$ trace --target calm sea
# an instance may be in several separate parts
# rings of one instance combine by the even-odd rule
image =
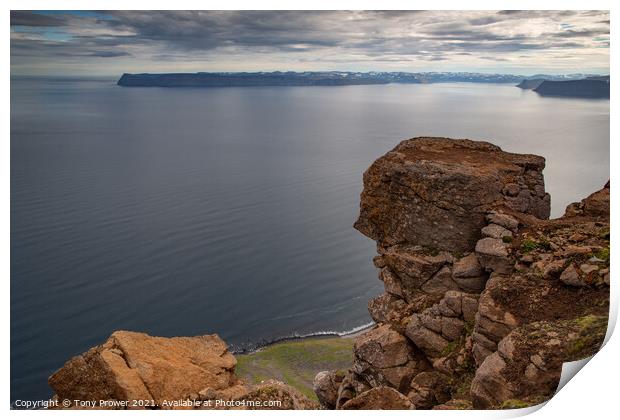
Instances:
[[[365,303],[383,290],[371,262],[375,245],[352,228],[357,214],[363,172],[373,161],[405,138],[426,135],[490,140],[508,151],[534,153],[547,157],[546,182],[552,196],[553,216],[561,215],[565,206],[603,186],[609,175],[609,101],[545,98],[509,85],[452,84],[321,87],[274,87],[203,89],[121,88],[112,80],[89,81],[17,79],[11,81],[11,400],[49,398],[47,377],[71,357],[106,339],[114,330],[127,329],[165,336],[217,333],[237,349],[286,336],[351,330],[370,322]]]

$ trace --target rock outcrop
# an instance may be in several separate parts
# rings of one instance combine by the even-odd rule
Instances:
[[[373,164],[364,175],[360,215],[354,227],[377,242],[378,256],[373,259],[386,292],[369,302],[369,311],[378,326],[357,338],[353,365],[336,390],[331,388],[328,408],[378,406],[372,390],[395,389],[418,409],[516,408],[536,404],[553,396],[563,362],[594,354],[604,338],[609,299],[609,185],[580,202],[569,206],[564,217],[549,221],[550,197],[545,191],[542,172],[545,164],[543,157],[508,153],[489,143],[439,138],[418,138],[405,141]]]
[[[226,344],[216,335],[165,338],[153,337],[143,333],[124,331],[117,331],[104,343],[70,360],[49,378],[49,383],[55,392],[54,399],[64,402],[57,407],[67,409],[96,408],[143,409],[317,409],[318,405],[293,388],[281,382],[270,380],[256,386],[248,386],[236,377],[234,371],[236,359],[228,350]],[[94,405],[82,406],[79,402],[94,402]]]
[[[604,338],[607,326],[607,317],[589,315],[584,317],[563,321],[531,323],[514,330],[499,343],[497,351],[487,357],[478,369],[471,386],[471,394],[474,405],[479,408],[490,408],[503,405],[507,402],[524,401],[534,404],[542,402],[552,396],[556,389],[561,375],[562,366],[564,362],[582,359],[595,354]]]
[[[155,406],[161,406],[164,400],[175,400],[185,398],[206,388],[221,390],[232,387],[236,382],[234,371],[236,361],[233,355],[228,352],[226,344],[216,335],[197,337],[178,337],[172,338],[152,337],[146,334],[126,331],[116,331],[105,343],[69,360],[65,366],[50,376],[49,382],[59,399],[89,401],[87,400],[152,401]]]
[[[352,369],[356,376],[372,387],[388,385],[402,392],[408,391],[410,382],[414,375],[429,368],[427,361],[418,350],[412,346],[407,338],[393,329],[389,324],[383,324],[360,336],[354,344],[355,363]]]
[[[362,393],[358,396],[346,402],[341,408],[345,410],[371,410],[375,409],[382,410],[408,410],[415,409],[415,407],[407,397],[392,388],[382,386],[378,386]]]
[[[489,143],[439,138],[417,138],[402,142],[395,148],[373,163],[364,174],[364,189],[361,196],[360,215],[354,227],[378,243],[382,248],[406,243],[434,249],[461,252],[470,251],[478,240],[488,212],[502,207],[533,215],[541,219],[548,218],[550,213],[550,197],[545,191],[542,171],[545,165],[544,157],[508,153]]]
[[[338,391],[345,376],[339,372],[331,371],[321,371],[315,377],[313,383],[313,390],[322,406],[328,409],[335,409],[338,398]]]

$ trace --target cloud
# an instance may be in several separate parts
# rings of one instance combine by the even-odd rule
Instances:
[[[524,67],[556,68],[563,63],[573,71],[575,65],[609,67],[608,42],[610,13],[603,11],[127,11],[42,13],[18,11],[11,13],[11,50],[13,71],[25,71],[36,62],[38,70],[47,64],[62,67],[69,57],[85,57],[80,66],[99,70],[104,62],[109,71],[153,71],[157,69],[232,70],[304,69],[311,62],[313,70],[335,68],[368,70],[397,69],[407,71],[436,62],[459,69],[518,61],[519,54],[528,57],[528,62],[521,61]]]
[[[477,26],[484,26],[489,25],[500,22],[502,21],[501,17],[497,16],[484,16],[486,17],[473,18],[468,21],[470,25]]]
[[[10,13],[10,26],[49,27],[63,26],[66,23],[64,19],[60,17],[31,12],[32,11],[20,11],[12,10]]]
[[[127,52],[123,51],[116,52],[112,51],[95,51],[88,55],[95,57],[115,57],[130,56],[132,55]]]
[[[609,35],[609,30],[601,29],[575,30],[570,29],[561,31],[548,33],[543,34],[547,37],[562,38],[591,38],[605,35]]]

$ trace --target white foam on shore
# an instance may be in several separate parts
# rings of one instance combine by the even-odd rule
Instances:
[[[318,331],[315,332],[302,334],[295,332],[287,336],[280,337],[275,339],[263,342],[254,346],[252,345],[238,349],[230,348],[234,354],[252,354],[271,345],[290,340],[297,340],[315,337],[352,337],[370,328],[375,325],[375,322],[369,322],[369,323],[361,325],[345,331],[334,331],[330,330]]]
[[[329,330],[325,331],[321,331],[305,334],[299,334],[295,333],[289,337],[283,339],[292,338],[298,339],[314,337],[321,336],[332,336],[345,337],[354,335],[359,332],[363,331],[375,325],[374,321],[345,331],[331,331]]]

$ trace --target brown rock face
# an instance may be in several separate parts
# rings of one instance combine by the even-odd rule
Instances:
[[[568,320],[590,314],[600,316],[607,313],[609,292],[605,278],[609,271],[609,231],[608,216],[603,209],[609,207],[608,189],[604,188],[578,203],[580,208],[589,208],[583,203],[591,203],[595,197],[597,211],[587,214],[583,212],[576,214],[570,211],[560,219],[550,220],[530,220],[525,222],[524,229],[517,230],[512,242],[504,244],[507,251],[502,264],[489,265],[488,261],[497,262],[486,257],[479,258],[493,272],[480,298],[473,334],[473,355],[477,364],[481,365],[485,359],[497,350],[497,344],[515,328],[536,321]],[[506,225],[518,226],[516,220],[511,221],[503,215]],[[511,273],[505,269],[516,265],[518,269]]]
[[[387,292],[370,300],[368,304],[368,310],[373,320],[378,323],[388,323],[397,331],[401,333],[405,330],[408,319],[407,319],[415,310],[415,304],[408,304],[403,300]]]
[[[126,331],[117,331],[103,344],[69,360],[62,368],[49,377],[49,382],[59,399],[80,400],[152,400],[160,407],[165,399],[169,401],[185,398],[206,388],[219,390],[231,387],[236,381],[234,370],[236,359],[227,350],[226,344],[216,335],[193,337],[176,337],[172,338],[152,337],[146,334]]]
[[[609,220],[610,187],[610,182],[608,181],[602,189],[592,194],[580,202],[571,204],[567,207],[565,217],[571,217],[580,216],[593,217],[605,220]]]
[[[429,369],[428,363],[419,351],[413,347],[407,338],[386,324],[381,325],[358,337],[354,344],[355,363],[352,369],[357,376],[373,387],[384,385],[390,386],[403,392],[407,392],[412,378],[420,372]]]
[[[344,376],[335,371],[321,371],[315,377],[313,383],[313,391],[317,396],[321,405],[329,409],[334,409],[337,403],[339,387],[343,380]]]
[[[413,315],[405,333],[408,338],[432,361],[446,355],[446,351],[452,343],[457,342],[464,333],[466,323],[473,323],[475,311],[478,305],[478,295],[452,291],[448,291],[439,303],[419,313]]]
[[[451,397],[449,381],[448,377],[435,371],[423,372],[417,375],[413,380],[411,384],[412,391],[408,394],[408,398],[413,402],[417,409],[428,409],[439,404],[446,403]]]
[[[365,172],[360,215],[354,227],[377,242],[378,255],[373,259],[386,292],[369,302],[369,312],[379,326],[356,341],[354,364],[338,389],[336,408],[362,407],[378,388],[391,387],[403,394],[419,409],[515,408],[539,403],[552,396],[563,362],[593,354],[602,340],[609,301],[609,185],[578,203],[570,204],[564,217],[549,221],[549,196],[544,191],[542,173],[544,158],[507,153],[489,143],[433,138],[419,138],[405,141],[377,161]],[[381,408],[380,401],[368,408]]]
[[[443,250],[466,252],[472,250],[480,235],[480,230],[485,224],[485,215],[490,210],[504,206],[515,211],[531,214],[541,219],[548,218],[550,211],[550,196],[545,193],[542,172],[545,165],[544,157],[508,153],[489,143],[441,138],[415,138],[402,142],[394,149],[376,161],[364,174],[364,189],[361,196],[361,210],[355,228],[384,246],[407,243]]]
[[[407,397],[392,388],[381,386],[364,392],[343,404],[342,409],[349,410],[408,410],[415,409],[415,407]]]
[[[475,408],[489,408],[498,407],[504,402],[510,400],[522,400],[534,404],[545,401],[553,395],[559,383],[563,363],[567,361],[578,360],[596,353],[602,344],[607,326],[607,318],[590,315],[566,321],[546,322],[533,323],[516,329],[499,343],[498,350],[485,359],[477,371],[471,387],[471,394]]]
[[[312,401],[296,389],[282,382],[273,379],[266,381],[255,387],[249,392],[241,396],[236,400],[239,403],[231,403],[232,408],[255,410],[315,410],[320,407],[316,402]],[[261,404],[255,404],[258,400]]]

